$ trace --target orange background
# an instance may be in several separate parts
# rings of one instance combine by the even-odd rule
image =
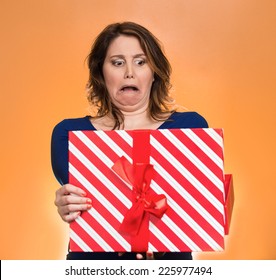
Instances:
[[[211,127],[224,128],[225,136],[225,172],[234,174],[235,197],[236,197],[230,234],[226,239],[226,250],[220,253],[194,253],[195,259],[276,259],[276,214],[275,161],[275,117],[276,85],[275,81],[276,39],[276,1],[234,0],[212,0],[208,1],[190,0],[134,0],[130,1],[84,0],[22,0],[15,1],[1,0],[0,17],[1,39],[0,49],[1,99],[1,190],[0,204],[1,210],[0,259],[65,259],[68,239],[68,225],[61,221],[53,204],[55,191],[59,186],[52,173],[50,162],[50,137],[54,125],[62,119],[70,117],[80,117],[89,113],[84,88],[89,74],[84,61],[94,37],[108,24],[117,21],[131,20],[144,25],[160,39],[173,68],[172,80],[174,87],[173,93],[178,103],[203,115]]]

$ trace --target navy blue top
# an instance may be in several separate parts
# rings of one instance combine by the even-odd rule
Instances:
[[[90,120],[90,116],[86,116],[82,118],[66,119],[57,124],[53,130],[51,144],[51,161],[54,174],[56,178],[61,185],[68,183],[69,174],[68,169],[68,131],[81,130],[97,130],[92,124]],[[195,112],[176,112],[171,115],[169,119],[162,124],[158,129],[185,128],[208,128],[208,123],[202,116]],[[67,257],[67,259],[117,259],[117,253],[75,253],[70,252]],[[162,259],[171,259],[191,259],[191,253],[175,253],[166,253]],[[135,258],[134,253],[123,254],[123,257],[128,259]],[[122,260],[122,257],[118,258]]]

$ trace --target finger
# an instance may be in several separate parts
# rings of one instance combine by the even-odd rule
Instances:
[[[87,195],[85,191],[80,188],[70,184],[66,184],[64,185],[60,188],[61,190],[61,195],[64,194],[73,194],[84,197],[85,196]]]
[[[73,222],[76,218],[80,216],[81,212],[79,211],[77,212],[72,212],[66,215],[61,216],[64,221],[68,223]]]
[[[58,207],[58,213],[62,216],[70,214],[70,213],[79,212],[90,210],[92,207],[92,205],[90,204],[71,204],[67,205]]]
[[[72,195],[63,195],[65,196],[61,197],[57,203],[57,206],[63,206],[73,204],[88,204],[92,205],[92,200],[90,198],[80,197]]]
[[[89,198],[82,198],[69,195],[65,195],[61,197],[55,199],[55,204],[58,208],[67,206],[72,205],[92,205],[92,200]],[[79,210],[81,210],[80,208]]]
[[[68,186],[64,186],[60,188],[56,191],[55,200],[54,202],[56,206],[57,206],[61,205],[63,198],[70,195],[70,190],[74,191],[74,189]],[[82,197],[81,195],[80,197]],[[64,205],[64,202],[63,203]]]
[[[143,260],[144,258],[143,254],[139,253],[137,253],[136,256],[137,260]]]
[[[152,251],[148,251],[147,253],[146,251],[146,259],[149,260],[154,260],[154,255]]]

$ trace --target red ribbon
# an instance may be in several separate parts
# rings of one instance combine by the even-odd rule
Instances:
[[[168,208],[166,196],[162,194],[160,195],[153,192],[150,187],[151,180],[154,178],[155,170],[151,164],[143,162],[134,162],[133,165],[124,157],[122,157],[113,165],[112,169],[125,181],[133,186],[132,193],[132,207],[128,210],[120,227],[120,232],[132,236],[131,244],[133,252],[139,252],[148,251],[149,229],[149,222],[150,214],[153,214],[160,219]],[[149,151],[145,152],[145,145],[143,151],[134,150],[137,158],[137,153],[149,154]]]

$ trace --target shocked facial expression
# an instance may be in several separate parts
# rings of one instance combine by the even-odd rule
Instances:
[[[133,112],[145,108],[145,110],[148,106],[152,84],[154,80],[154,74],[152,70],[137,38],[132,36],[121,35],[113,40],[109,46],[103,66],[103,74],[108,92],[113,103],[115,105],[122,111],[127,112]]]

